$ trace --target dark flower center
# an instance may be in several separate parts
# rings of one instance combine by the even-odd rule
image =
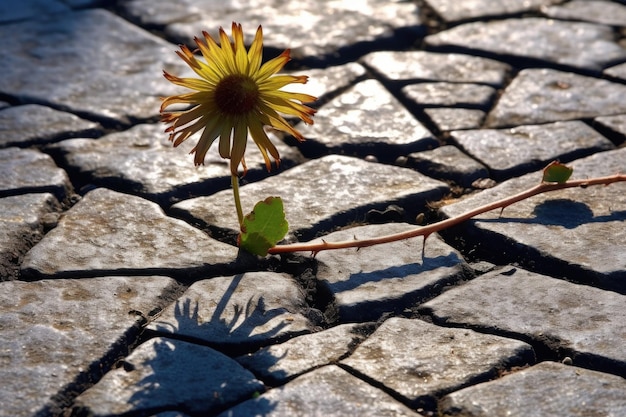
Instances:
[[[215,92],[215,101],[219,109],[224,113],[230,115],[241,115],[249,112],[256,106],[259,95],[259,90],[257,84],[250,77],[239,74],[234,74],[226,77],[221,80],[216,87]]]

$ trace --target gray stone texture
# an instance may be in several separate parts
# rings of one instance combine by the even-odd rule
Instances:
[[[600,116],[606,116],[626,113],[626,102],[622,99],[626,93],[626,85],[610,82],[606,80],[550,69],[527,69],[521,71],[506,89],[503,95],[489,115],[486,122],[488,127],[503,127],[590,118]]]
[[[580,0],[573,0],[564,4],[560,4],[549,7],[543,7],[541,11],[548,16],[554,18],[566,20],[576,20],[585,21],[619,27],[626,27],[626,5],[617,3],[612,1],[596,0],[592,1]]]
[[[247,368],[251,370],[262,380],[271,384],[283,384],[297,376],[313,369],[336,362],[345,357],[353,350],[354,346],[361,342],[366,337],[359,324],[343,324],[315,333],[299,336],[282,343],[263,348],[253,353],[236,357],[237,361]]]
[[[431,133],[404,108],[378,81],[370,79],[361,82],[341,94],[320,109],[316,116],[318,123],[302,126],[299,130],[307,140],[300,145],[304,151],[320,153],[345,153],[365,156],[364,152],[374,152],[391,157],[404,153],[421,150],[436,146],[436,142]]]
[[[620,138],[620,142],[623,142],[626,138],[626,114],[621,115],[611,116],[605,116],[594,119],[595,124],[605,129],[608,129],[612,132],[616,133]]]
[[[148,328],[165,335],[175,335],[221,346],[232,354],[290,337],[311,332],[315,327],[306,316],[309,310],[305,300],[305,294],[292,277],[285,274],[261,271],[197,281],[173,304],[168,307]]]
[[[55,217],[60,209],[58,202],[53,195],[46,193],[40,194],[29,194],[6,197],[0,199],[0,281],[10,280],[18,277],[21,262],[27,251],[43,238],[45,221],[51,216]]]
[[[0,23],[12,22],[37,17],[43,14],[52,14],[66,12],[70,10],[61,0],[24,0],[26,1],[12,2],[7,1],[0,4]]]
[[[516,340],[490,335],[485,335],[466,329],[452,329],[439,327],[419,320],[399,318],[390,318],[383,323],[367,340],[360,344],[351,356],[340,362],[359,373],[364,375],[400,396],[414,407],[436,402],[436,398],[469,384],[487,380],[513,366],[521,366],[534,362],[534,354],[530,345]]]
[[[60,111],[36,104],[10,107],[0,111],[0,147],[15,146],[23,147],[35,144],[43,144],[58,140],[81,135],[95,136],[102,131],[101,127],[96,123],[78,117],[70,113]]]
[[[544,362],[530,368],[504,376],[499,380],[477,385],[448,395],[441,400],[442,416],[453,416],[482,417],[510,415],[521,417],[552,417],[558,415],[575,417],[600,416],[618,416],[626,414],[626,385],[624,378],[551,362]]]
[[[530,248],[543,257],[542,268],[558,275],[566,274],[567,278],[625,291],[624,280],[626,268],[626,229],[622,226],[626,215],[623,208],[626,201],[626,185],[622,182],[603,187],[573,188],[538,195],[509,206],[500,214],[499,210],[494,210],[475,217],[465,225],[474,237],[482,241],[486,251],[499,260],[504,256],[512,256],[521,263],[532,258],[527,252]],[[543,176],[540,171],[508,181],[441,209],[446,216],[456,216],[475,208],[515,194],[538,184]],[[610,175],[625,171],[626,147],[616,150],[599,153],[570,163],[574,170],[572,179],[580,179]]]
[[[570,121],[539,125],[528,125],[505,129],[489,129],[454,131],[450,133],[453,141],[471,156],[485,165],[490,171],[494,179],[500,180],[539,169],[554,160],[565,162],[597,152],[613,149],[614,145],[606,138],[584,123],[579,121]]]
[[[623,64],[616,65],[608,68],[603,72],[608,75],[625,80],[626,80],[626,63],[622,63]]]
[[[465,129],[475,129],[480,128],[486,115],[484,111],[472,109],[452,108],[427,108],[423,110],[426,114],[437,127],[441,131],[447,131]]]
[[[373,44],[389,42],[395,31],[405,30],[414,38],[424,31],[416,5],[398,0],[365,0],[358,2],[285,2],[281,0],[263,0],[251,8],[249,4],[233,1],[217,3],[211,0],[185,1],[175,7],[168,0],[134,0],[123,3],[124,11],[142,24],[165,26],[166,34],[180,41],[188,42],[205,30],[217,38],[217,28],[223,26],[230,34],[230,22],[235,21],[242,24],[250,38],[259,25],[263,26],[265,44],[278,49],[292,48],[292,56],[299,58],[313,57],[317,60],[333,57],[354,45]]]
[[[356,253],[354,248],[320,252],[316,257],[318,264],[316,276],[334,297],[340,320],[354,322],[365,320],[376,320],[384,313],[398,313],[409,306],[442,290],[444,286],[454,283],[463,277],[463,260],[459,253],[444,243],[436,236],[432,236],[426,240],[424,256],[422,260],[422,237],[361,249]],[[378,237],[409,230],[418,227],[413,225],[400,223],[396,224],[391,223],[382,225],[371,225],[347,229],[332,233],[323,238],[326,242],[331,242]]]
[[[58,226],[47,234],[25,257],[22,267],[22,273],[29,276],[58,277],[79,276],[101,274],[147,274],[173,272],[190,274],[221,270],[236,260],[237,248],[215,240],[180,220],[167,217],[157,205],[141,198],[104,189],[95,189],[89,193],[63,216]]]
[[[181,91],[162,77],[162,69],[179,74],[183,71],[183,63],[174,53],[175,45],[168,43],[101,8],[60,14],[39,14],[38,18],[13,24],[0,25],[0,39],[12,39],[0,48],[0,61],[5,69],[0,81],[0,92],[15,96],[20,100],[26,102],[32,101],[44,103],[76,113],[111,122],[127,123],[131,120],[144,119],[157,116],[161,98]]]
[[[462,54],[448,53],[438,53],[422,51],[377,51],[364,56],[361,61],[376,72],[389,80],[421,81],[432,81],[485,84],[493,86],[500,86],[504,83],[510,68],[507,64],[494,60]]]
[[[44,415],[58,415],[60,405],[59,400],[77,390],[83,390],[90,381],[99,379],[118,357],[127,354],[130,345],[136,342],[140,328],[141,318],[136,312],[140,312],[147,316],[152,310],[162,307],[162,294],[175,285],[173,280],[165,277],[147,277],[104,277],[91,279],[61,280],[44,280],[30,283],[18,281],[0,282],[0,376],[4,383],[0,387],[0,416],[5,417],[33,416],[37,411]]]
[[[202,166],[195,167],[190,152],[199,139],[192,137],[175,149],[169,140],[162,124],[141,124],[123,132],[115,133],[96,139],[72,139],[64,141],[50,148],[51,152],[59,153],[67,165],[81,176],[84,181],[88,181],[97,186],[114,188],[122,192],[139,194],[147,198],[164,204],[191,196],[204,195],[229,187],[231,174],[229,160],[221,158],[216,143],[209,151]],[[247,178],[256,178],[266,175],[266,166],[263,158],[253,141],[249,139],[246,161],[248,168]],[[305,160],[298,150],[287,146],[281,141],[273,137],[281,156],[281,168],[290,167]]]
[[[528,0],[524,1],[514,0],[464,0],[460,2],[456,0],[426,0],[426,3],[443,19],[448,22],[481,18],[510,15],[537,10],[542,6],[558,3],[560,0]]]
[[[410,169],[394,167],[345,156],[332,155],[313,160],[261,181],[242,186],[240,190],[242,204],[245,212],[251,211],[256,203],[270,196],[280,195],[284,203],[287,220],[290,224],[290,232],[300,239],[311,239],[317,234],[340,226],[363,221],[369,209],[384,209],[389,203],[417,210],[427,201],[439,198],[449,188],[443,183],[426,177]],[[186,200],[172,206],[172,213],[205,224],[213,230],[232,234],[239,229],[233,204],[231,190],[225,190],[210,196]]]
[[[162,338],[154,338],[141,345],[125,358],[122,366],[109,372],[94,386],[76,398],[74,411],[78,413],[87,413],[91,416],[109,416],[127,413],[152,413],[159,410],[177,408],[186,412],[204,415],[214,414],[238,402],[248,399],[264,390],[263,384],[256,379],[253,374],[243,368],[233,360],[221,353],[207,347],[178,340]]]
[[[441,180],[453,181],[458,184],[464,187],[470,187],[473,182],[479,179],[489,177],[489,172],[486,167],[474,159],[465,154],[456,147],[448,145],[439,147],[429,151],[414,153],[408,155],[407,165],[428,176]]]
[[[426,83],[412,84],[403,88],[402,92],[417,105],[427,107],[447,106],[451,107],[455,106],[469,108],[487,109],[496,93],[495,89],[488,86],[473,84],[436,82],[434,83]]]
[[[0,149],[0,196],[33,193],[50,193],[56,196],[58,200],[64,200],[73,188],[66,173],[55,164],[51,157],[36,150],[13,148]]]
[[[299,377],[285,385],[268,391],[256,399],[249,400],[219,415],[218,417],[245,417],[253,415],[262,415],[268,417],[302,417],[314,415],[333,417],[354,416],[383,417],[419,417],[420,415],[400,403],[384,392],[375,388],[338,367],[331,364]]]
[[[534,59],[547,62],[598,71],[614,62],[626,59],[626,50],[616,43],[611,28],[603,25],[579,22],[569,22],[540,18],[524,18],[522,19],[507,19],[488,22],[474,22],[460,25],[427,37],[425,41],[428,46],[435,48],[452,47],[483,51],[493,54],[528,59]]]
[[[537,343],[542,343],[561,355],[565,354],[571,358],[574,364],[622,373],[626,370],[626,346],[622,343],[626,335],[626,314],[622,307],[626,301],[626,296],[613,292],[572,283],[516,268],[507,268],[487,273],[462,286],[452,289],[420,306],[421,310],[431,313],[436,323],[482,329],[500,334],[513,335]]]

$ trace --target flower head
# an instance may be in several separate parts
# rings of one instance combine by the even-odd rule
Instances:
[[[194,164],[199,165],[204,163],[205,155],[212,144],[219,136],[219,152],[221,157],[230,159],[231,173],[236,176],[240,163],[246,172],[245,155],[248,131],[264,157],[268,172],[271,168],[270,155],[279,163],[279,153],[266,134],[264,125],[289,133],[302,142],[303,136],[287,122],[281,114],[296,116],[309,125],[316,110],[301,104],[314,101],[315,97],[306,94],[282,91],[281,88],[293,83],[307,83],[307,76],[275,75],[290,59],[290,49],[286,50],[276,58],[262,64],[262,27],[258,27],[255,37],[248,51],[246,52],[241,24],[232,23],[232,43],[223,29],[219,30],[220,45],[208,33],[203,32],[204,39],[194,39],[205,61],[199,60],[188,47],[182,45],[177,53],[200,78],[180,78],[164,71],[164,77],[173,83],[194,91],[164,98],[161,107],[162,121],[170,125],[166,130],[170,135],[169,139],[177,146],[194,134],[202,130],[199,141],[190,153],[195,153]],[[185,104],[193,106],[185,111],[165,112],[166,108],[173,104]]]

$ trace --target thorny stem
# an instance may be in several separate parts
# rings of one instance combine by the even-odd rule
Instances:
[[[452,227],[480,214],[499,208],[503,209],[510,205],[539,194],[568,188],[579,187],[583,188],[594,185],[608,185],[612,183],[626,181],[626,174],[618,174],[610,176],[569,181],[562,183],[551,183],[543,182],[531,188],[509,197],[481,206],[458,216],[449,218],[429,225],[397,233],[375,238],[337,242],[328,242],[324,241],[312,243],[298,243],[275,246],[268,251],[269,254],[300,252],[306,251],[315,254],[324,250],[351,248],[360,248],[423,236],[425,241],[430,234]]]
[[[237,212],[238,220],[240,228],[242,227],[243,223],[243,212],[240,199],[239,188],[239,179],[237,175],[231,175],[231,181],[233,192],[234,199]]]

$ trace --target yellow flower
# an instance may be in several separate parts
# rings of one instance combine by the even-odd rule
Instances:
[[[205,156],[212,143],[219,137],[219,152],[221,157],[230,159],[231,174],[236,176],[240,163],[246,169],[244,154],[246,149],[248,130],[263,155],[268,171],[272,168],[268,152],[279,165],[279,153],[266,134],[264,125],[289,133],[302,142],[303,136],[287,122],[279,113],[296,116],[308,124],[312,124],[315,110],[302,104],[316,100],[314,96],[280,90],[290,83],[307,83],[307,76],[275,75],[290,59],[290,49],[286,50],[277,57],[262,65],[262,27],[258,27],[255,37],[248,51],[245,50],[242,26],[233,22],[232,27],[233,44],[223,29],[219,30],[220,46],[208,33],[203,32],[204,40],[197,38],[193,39],[206,62],[197,59],[187,46],[181,46],[177,53],[194,71],[201,78],[180,78],[164,71],[164,76],[173,83],[195,91],[164,98],[161,107],[162,121],[170,125],[166,130],[170,135],[169,139],[177,146],[194,134],[203,129],[200,139],[190,153],[195,153],[194,164],[199,165],[204,163]],[[193,106],[185,111],[164,112],[171,104],[185,104]]]

